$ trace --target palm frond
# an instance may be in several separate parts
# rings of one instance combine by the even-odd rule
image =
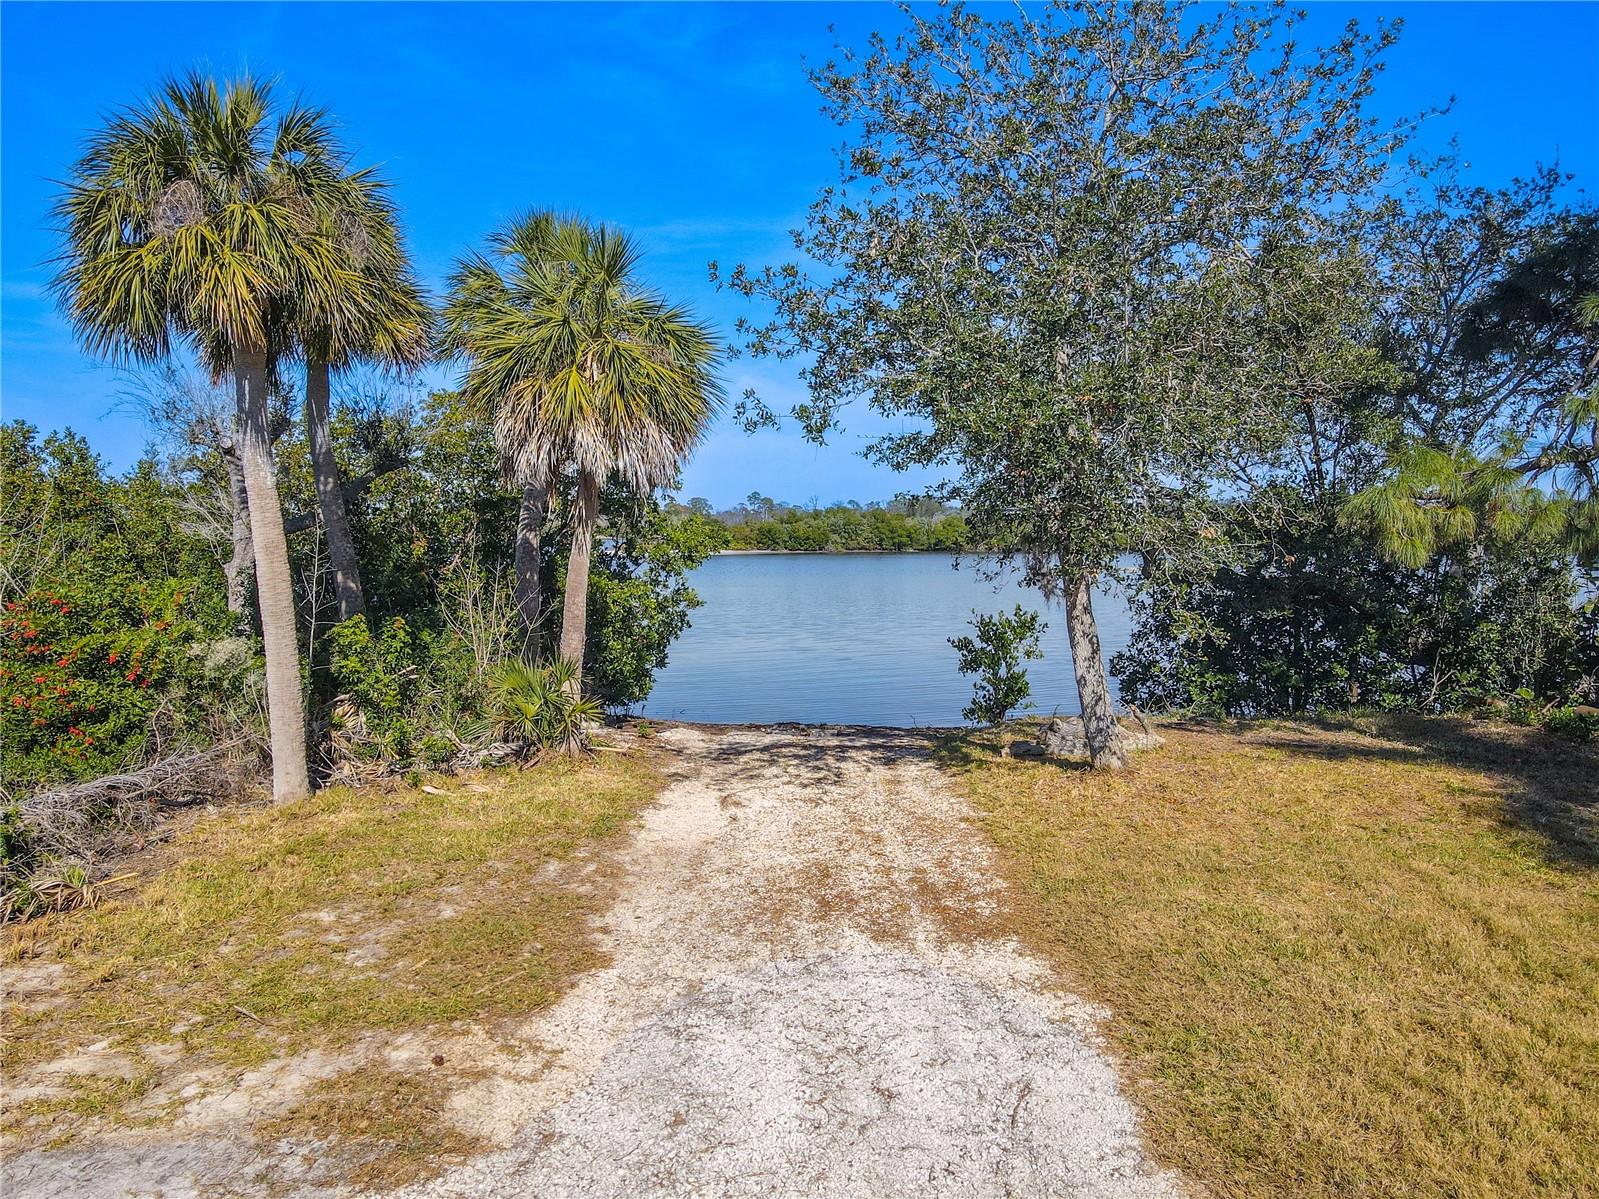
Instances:
[[[543,482],[568,465],[605,479],[619,475],[643,490],[669,483],[723,400],[716,374],[721,352],[710,332],[682,308],[671,306],[639,286],[634,277],[641,252],[636,242],[616,229],[545,211],[530,213],[490,236],[490,257],[475,255],[460,261],[451,277],[442,322],[442,346],[467,361],[462,391],[479,410],[491,413],[508,474],[514,481]]]
[[[75,330],[91,351],[114,360],[146,361],[166,355],[174,339],[189,340],[216,372],[233,347],[282,355],[308,339],[321,338],[339,363],[361,355],[410,366],[425,358],[431,338],[431,313],[406,259],[384,182],[369,170],[352,172],[326,110],[297,103],[276,112],[271,83],[247,76],[223,82],[192,72],[168,80],[148,98],[114,115],[89,139],[54,209],[64,242],[53,287]]]
[[[572,685],[578,674],[574,664],[562,660],[545,665],[530,660],[521,659],[504,662],[488,672],[485,715],[495,736],[534,749],[577,749],[585,745],[589,726],[598,722],[603,712],[597,701],[572,694]]]

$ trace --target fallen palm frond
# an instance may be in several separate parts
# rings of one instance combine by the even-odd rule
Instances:
[[[142,843],[160,809],[195,801],[236,797],[248,784],[258,767],[249,744],[240,738],[194,753],[165,759],[135,770],[5,799],[5,853],[0,859],[0,924],[52,912],[94,906],[105,880],[95,880],[95,863]]]
[[[26,920],[39,915],[96,907],[108,887],[138,877],[132,872],[97,881],[91,879],[88,866],[76,863],[47,862],[6,885],[0,892],[0,924]]]
[[[236,791],[247,773],[243,741],[230,741],[203,751],[159,761],[132,772],[106,776],[28,795],[14,801],[24,830],[63,852],[82,856],[98,848],[109,830],[119,828],[126,830],[140,826],[163,804],[174,804]]]
[[[325,710],[327,756],[323,781],[325,785],[370,786],[395,777],[409,775],[421,768],[447,775],[498,766],[527,758],[526,746],[522,742],[496,739],[493,722],[478,718],[460,722],[460,729],[445,725],[425,733],[420,747],[398,743],[391,729],[386,736],[349,695],[336,696]],[[418,761],[417,747],[426,749],[425,761]]]

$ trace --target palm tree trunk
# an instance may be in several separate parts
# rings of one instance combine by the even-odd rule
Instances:
[[[590,565],[594,530],[597,522],[599,483],[593,472],[583,471],[580,476],[572,542],[568,563],[563,605],[560,657],[575,666],[573,692],[581,691],[581,672],[586,642],[586,614]]]
[[[527,485],[522,488],[514,553],[516,615],[522,632],[524,647],[531,646],[540,619],[542,603],[540,571],[540,536],[547,509],[547,492],[543,486]]]
[[[1088,744],[1092,766],[1097,768],[1120,769],[1128,764],[1122,732],[1112,707],[1097,625],[1091,603],[1092,575],[1085,573],[1067,581],[1067,626],[1081,708],[1085,739]]]
[[[240,457],[246,487],[265,655],[274,797],[280,803],[310,794],[293,589],[267,419],[266,354],[236,351],[234,364]]]
[[[231,528],[230,532],[231,556],[223,567],[226,585],[227,608],[241,618],[245,612],[248,596],[248,572],[253,569],[253,545],[251,537],[248,498],[236,432],[220,449],[227,478]]]
[[[327,543],[341,621],[364,612],[364,596],[337,463],[333,448],[329,419],[329,367],[325,359],[308,354],[306,363],[305,418],[321,517]]]

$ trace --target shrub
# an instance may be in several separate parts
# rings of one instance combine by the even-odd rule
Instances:
[[[1530,688],[1520,688],[1496,706],[1505,718],[1517,724],[1539,727],[1552,734],[1579,743],[1585,743],[1599,736],[1599,709],[1579,704],[1555,704],[1541,701]]]
[[[1556,709],[1546,714],[1541,721],[1542,727],[1548,732],[1580,744],[1599,738],[1599,711],[1578,709],[1575,705]]]
[[[518,752],[577,748],[583,744],[585,727],[602,716],[601,702],[568,694],[574,673],[569,663],[544,665],[522,660],[503,661],[480,673],[471,647],[457,635],[418,629],[396,616],[373,627],[363,615],[336,624],[328,634],[328,673],[338,692],[328,703],[330,775],[345,780],[465,765],[495,758],[490,742],[514,745]]]
[[[399,616],[372,627],[365,616],[354,616],[332,627],[328,634],[328,674],[336,693],[329,702],[329,763],[333,776],[348,776],[366,764],[388,772],[443,765],[461,749],[460,726],[475,716],[482,694],[470,648],[458,637],[415,628]]]
[[[226,616],[195,601],[196,583],[183,579],[156,579],[114,589],[87,582],[38,590],[6,603],[0,622],[0,679],[7,695],[0,716],[4,771],[8,786],[28,788],[115,772],[176,744],[209,741],[218,730],[207,726],[217,704],[195,702],[222,690],[244,690],[243,674],[252,655],[223,655],[212,652],[228,632]]]
[[[598,721],[603,710],[597,700],[573,695],[572,687],[576,673],[571,663],[562,660],[546,666],[523,660],[506,661],[489,673],[485,716],[495,736],[528,749],[576,749],[584,743],[587,726]]]
[[[1022,661],[1042,658],[1039,641],[1046,626],[1037,612],[1028,612],[1018,605],[1011,614],[975,615],[971,623],[977,635],[949,638],[959,657],[959,668],[962,673],[977,675],[972,702],[962,710],[966,720],[989,725],[1002,724],[1014,709],[1032,706],[1026,702],[1032,691]]]
[[[1439,712],[1474,710],[1524,688],[1542,699],[1579,702],[1595,667],[1582,645],[1595,642],[1576,603],[1579,589],[1569,558],[1559,546],[1530,539],[1418,569],[1387,561],[1374,543],[1340,526],[1332,513],[1286,490],[1277,496],[1280,525],[1263,531],[1244,512],[1224,509],[1217,515],[1223,538],[1240,547],[1236,562],[1190,571],[1168,563],[1146,575],[1133,599],[1134,636],[1110,664],[1125,699],[1147,709],[1249,718],[1358,708]]]
[[[44,436],[20,421],[0,425],[0,584],[0,690],[0,767],[8,787],[24,791],[142,765],[151,757],[230,735],[253,716],[254,691],[247,680],[255,652],[238,634],[212,548],[195,530],[194,512],[202,500],[148,459],[122,478],[111,476],[83,439],[69,432]]]

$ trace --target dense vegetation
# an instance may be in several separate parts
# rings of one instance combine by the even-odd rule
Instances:
[[[1599,701],[1599,608],[1582,591],[1582,579],[1559,544],[1522,540],[1413,568],[1389,561],[1370,541],[1312,515],[1255,546],[1231,523],[1248,519],[1230,512],[1227,529],[1248,547],[1234,562],[1193,576],[1157,575],[1134,599],[1135,636],[1113,662],[1125,698],[1154,710],[1237,716],[1314,713],[1366,708],[1436,712],[1495,710],[1553,720],[1580,736],[1589,735],[1584,719],[1570,720],[1575,707]]]
[[[717,513],[705,499],[697,498],[670,507],[676,516],[702,516],[715,521],[725,532],[724,549],[804,552],[809,551],[923,551],[954,552],[972,548],[966,523],[960,513],[939,502],[913,498],[896,500],[886,504],[843,504],[803,508],[754,493],[738,506]]]
[[[185,492],[149,460],[122,478],[111,478],[83,439],[69,432],[40,437],[34,429],[15,421],[0,428],[0,485],[5,495],[0,670],[7,698],[0,710],[0,765],[8,787],[23,790],[68,778],[91,777],[126,768],[165,748],[211,741],[227,733],[258,699],[256,647],[238,635],[212,548],[195,530]]]
[[[1384,382],[1296,407],[1268,466],[1235,465],[1253,489],[1240,501],[1209,505],[1212,542],[1221,549],[1207,561],[1145,559],[1136,639],[1115,664],[1127,696],[1152,707],[1240,715],[1328,711],[1352,706],[1453,712],[1506,704],[1583,737],[1599,729],[1599,611],[1595,605],[1599,445],[1599,326],[1591,309],[1599,286],[1599,217],[1557,204],[1558,178],[1548,173],[1496,192],[1450,187],[1387,234],[1396,243],[1379,263],[1382,307],[1370,315],[1372,344],[1383,351]]]
[[[504,485],[492,432],[454,393],[439,393],[418,412],[337,403],[330,426],[344,472],[364,484],[348,503],[354,548],[361,564],[367,611],[341,621],[334,572],[314,521],[299,516],[316,498],[303,427],[283,419],[275,446],[281,489],[290,506],[288,550],[305,672],[311,766],[319,779],[357,781],[419,768],[463,765],[569,741],[604,708],[641,701],[698,601],[685,575],[719,545],[720,528],[700,517],[669,519],[659,501],[611,488],[604,497],[593,567],[585,652],[586,700],[561,689],[562,668],[520,669],[527,651],[515,613],[513,543],[519,495]],[[78,436],[45,436],[16,421],[0,430],[4,459],[4,612],[0,659],[7,697],[0,720],[0,766],[12,795],[134,768],[205,746],[238,741],[247,752],[266,738],[260,642],[248,588],[230,611],[228,565],[235,550],[226,471],[219,451],[202,443],[171,441],[123,477],[111,475]],[[5,810],[3,867],[8,900],[26,908],[75,865],[48,857],[67,847],[22,825],[15,804]],[[544,645],[559,625],[574,480],[559,480],[537,563],[537,586],[548,599],[533,639]],[[178,396],[184,402],[207,389],[191,385]]]
[[[223,471],[216,452],[191,443],[145,459],[125,477],[112,477],[79,436],[44,437],[17,421],[4,427],[6,609],[3,666],[10,696],[5,712],[4,773],[16,788],[133,767],[155,753],[251,729],[259,708],[259,653],[247,611],[229,612],[224,566],[232,551]],[[370,479],[349,507],[366,593],[366,615],[340,621],[335,583],[324,545],[310,524],[289,539],[297,612],[307,650],[309,692],[323,721],[318,756],[324,770],[337,770],[360,741],[362,758],[398,767],[455,757],[498,663],[516,656],[511,577],[517,495],[502,484],[492,434],[452,393],[438,393],[418,413],[339,407],[332,422],[335,444],[350,476]],[[608,497],[592,583],[594,611],[585,657],[591,694],[608,708],[641,701],[697,601],[684,576],[719,544],[717,527],[698,517],[671,519],[655,500],[617,491]],[[291,503],[314,504],[315,491],[302,431],[295,425],[276,440],[283,494]],[[541,590],[557,594],[568,534],[556,533],[543,545],[538,565]],[[561,608],[552,600],[540,629],[553,628]],[[365,731],[356,739],[348,723],[358,717]]]

